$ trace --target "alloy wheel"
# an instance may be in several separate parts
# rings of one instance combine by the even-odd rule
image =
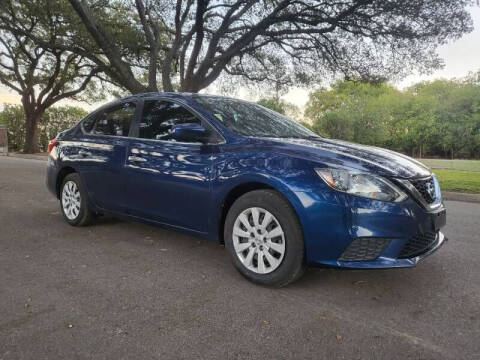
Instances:
[[[271,272],[279,267],[284,257],[286,248],[284,231],[276,218],[268,211],[259,207],[253,207],[245,210],[240,213],[235,221],[233,228],[233,243],[236,254],[244,266],[248,269],[258,274],[266,274]]]
[[[62,207],[66,217],[70,220],[75,220],[78,216],[80,212],[81,202],[80,192],[76,183],[72,181],[68,181],[63,185],[62,196]]]

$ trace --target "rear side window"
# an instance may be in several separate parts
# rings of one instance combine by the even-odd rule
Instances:
[[[163,140],[172,140],[170,137],[170,132],[173,125],[189,123],[196,123],[200,124],[201,122],[196,116],[180,105],[175,103],[162,100],[150,100],[144,102],[144,107],[139,126],[139,137],[141,138]]]
[[[123,136],[128,136],[135,111],[135,103],[123,103],[122,105],[107,109],[96,116],[86,119],[82,125],[85,132],[100,135]]]

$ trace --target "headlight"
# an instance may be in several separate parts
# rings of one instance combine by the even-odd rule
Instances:
[[[319,168],[315,170],[320,177],[332,188],[336,190],[354,195],[372,199],[384,201],[399,202],[405,199],[407,195],[391,182],[386,179],[377,176],[350,171],[333,169],[321,169]]]

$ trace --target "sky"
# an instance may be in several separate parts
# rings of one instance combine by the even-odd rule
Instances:
[[[470,73],[480,70],[480,7],[475,7],[470,10],[474,24],[474,31],[455,41],[442,46],[437,49],[439,55],[444,61],[445,65],[443,69],[437,70],[428,75],[413,74],[400,81],[392,84],[400,88],[404,88],[417,82],[425,80],[431,80],[443,78],[459,78],[467,76]],[[291,88],[283,97],[283,99],[296,105],[302,109],[308,100],[309,89]],[[0,87],[0,107],[2,103],[16,104],[20,104],[20,97],[14,93],[9,91],[4,87]],[[255,100],[248,89],[241,89],[235,96],[247,100]],[[72,104],[83,107],[88,110],[92,110],[101,104],[96,104],[74,103],[67,99],[63,104]]]
[[[420,81],[439,79],[444,78],[448,79],[465,77],[470,73],[480,70],[480,7],[474,7],[470,12],[472,16],[474,29],[472,33],[466,34],[461,38],[454,42],[449,43],[438,48],[437,52],[444,61],[444,67],[428,75],[412,74],[401,81],[392,84],[402,89]],[[284,100],[288,101],[302,108],[308,100],[308,90],[299,88],[292,88],[287,94],[283,96]]]

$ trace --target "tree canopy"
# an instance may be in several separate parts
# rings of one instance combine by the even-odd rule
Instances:
[[[65,49],[88,58],[94,63],[103,68],[111,80],[132,93],[157,90],[172,91],[176,90],[196,92],[212,84],[219,76],[238,77],[244,81],[264,81],[283,85],[316,83],[328,74],[335,73],[357,78],[389,78],[402,75],[413,69],[425,70],[439,67],[442,63],[434,51],[437,46],[458,37],[472,29],[471,18],[465,8],[473,2],[467,0],[413,1],[383,0],[352,0],[337,2],[286,0],[279,1],[229,0],[218,1],[210,0],[115,0],[106,2],[90,0],[68,0],[79,17],[65,16],[63,37],[47,43],[37,35],[33,39],[44,46]],[[15,14],[5,12],[1,18],[7,26],[15,21]],[[16,29],[17,33],[27,33],[26,29]],[[41,3],[60,0],[42,0]]]
[[[426,156],[480,158],[480,86],[478,73],[465,79],[455,80],[442,80],[418,83],[403,92],[385,83],[372,83],[361,81],[344,81],[334,84],[331,89],[322,89],[311,93],[304,115],[312,122],[312,129],[323,136],[389,148],[418,157]]]
[[[58,133],[71,127],[82,118],[87,115],[87,112],[81,108],[68,106],[52,106],[46,110],[42,116],[42,120],[38,125],[38,147],[40,151],[46,151],[50,140],[55,137]],[[6,125],[8,130],[8,146],[10,151],[22,151],[25,147],[25,117],[22,105],[6,105],[0,113],[0,125]]]
[[[11,13],[14,17],[15,21],[8,26],[23,32],[11,31],[0,26],[0,82],[20,95],[25,117],[25,127],[26,135],[25,152],[34,152],[38,150],[38,142],[37,126],[47,108],[63,99],[75,97],[87,88],[92,78],[102,70],[81,55],[58,48],[50,48],[37,43],[32,39],[38,36],[46,41],[54,43],[61,37],[63,19],[55,13],[62,5],[65,12],[67,3],[56,0],[57,8],[50,7],[53,3],[47,7],[36,2],[5,0],[0,6],[2,14]]]
[[[155,91],[178,91],[199,92],[220,79],[231,88],[261,83],[271,87],[277,95],[287,86],[320,84],[330,76],[379,82],[402,76],[416,69],[421,72],[442,67],[442,62],[435,51],[437,47],[472,30],[472,20],[467,10],[474,0],[355,0],[333,1],[295,0],[101,0],[3,0],[0,4],[0,76],[2,83],[21,94],[26,122],[26,151],[34,151],[37,125],[43,111],[59,100],[76,96],[95,84],[94,79],[127,93]],[[341,118],[331,124],[341,131]],[[360,126],[357,130],[342,129],[356,133],[369,128]],[[89,94],[104,95],[103,91],[93,90]],[[374,133],[376,142],[384,135]]]

